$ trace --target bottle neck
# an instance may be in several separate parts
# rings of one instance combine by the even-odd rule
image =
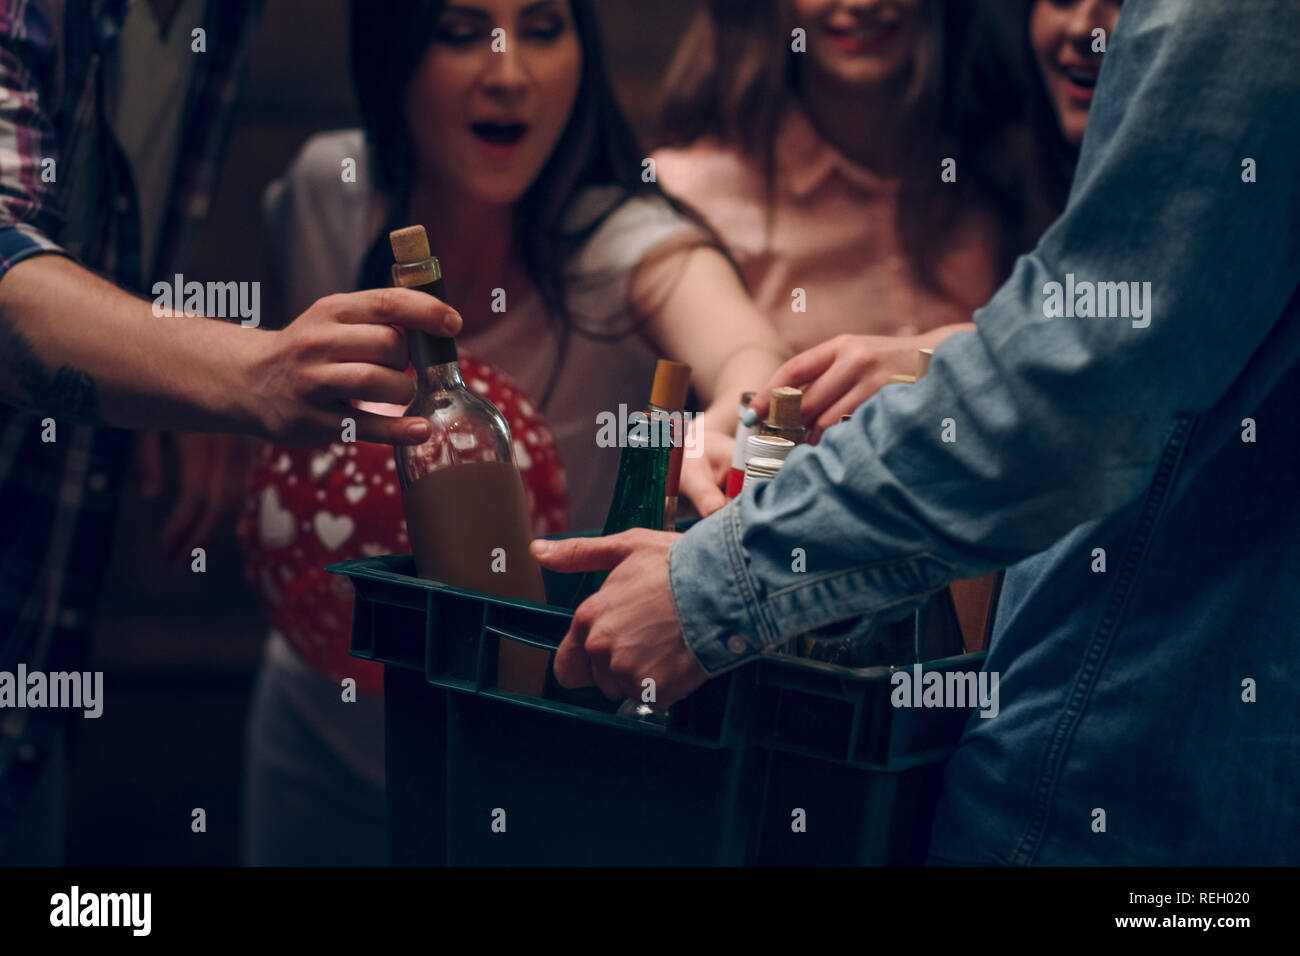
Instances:
[[[425,332],[414,330],[407,330],[406,334],[409,354],[413,365],[417,372],[423,374],[424,370],[437,367],[451,366],[459,378],[458,355],[454,339],[447,337],[434,336]]]
[[[456,365],[458,357],[454,339],[449,337],[435,336],[425,332],[408,330],[406,334],[409,354],[413,365],[423,378],[423,371],[436,366]],[[397,263],[392,268],[394,285],[426,293],[446,303],[447,298],[440,265],[434,256],[411,263]]]
[[[459,365],[454,356],[450,361],[436,362],[415,362],[413,354],[413,361],[421,389],[437,391],[465,388]]]

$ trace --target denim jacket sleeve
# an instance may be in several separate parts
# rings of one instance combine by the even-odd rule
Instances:
[[[1139,496],[1151,481],[1162,446],[1179,419],[1213,408],[1279,320],[1300,279],[1300,9],[1295,0],[1266,0],[1244,7],[1234,0],[1148,0],[1126,4],[1106,55],[1068,207],[975,319],[978,330],[953,336],[938,347],[926,376],[917,385],[890,385],[858,409],[851,422],[829,429],[818,446],[797,448],[776,479],[747,493],[679,538],[670,555],[670,585],[688,645],[711,673],[734,666],[766,646],[852,618],[896,617],[953,578],[973,576],[1040,552],[1080,523],[1114,512]]]

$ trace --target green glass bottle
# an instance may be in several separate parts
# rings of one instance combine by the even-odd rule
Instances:
[[[689,381],[690,366],[661,359],[657,364],[649,411],[633,413],[629,418],[630,427],[622,449],[614,494],[601,535],[606,536],[637,528],[664,529],[667,508],[676,508],[676,472],[680,474],[681,460],[680,433],[673,430],[673,422],[665,421],[666,414],[677,412],[679,422]],[[585,574],[575,593],[574,607],[600,588],[608,572],[600,571]]]

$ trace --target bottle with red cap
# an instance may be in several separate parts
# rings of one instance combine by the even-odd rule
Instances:
[[[741,396],[731,464],[725,488],[725,495],[729,498],[735,498],[742,490],[745,474],[747,440],[758,433],[758,425],[756,415],[748,410],[755,393],[747,390]]]

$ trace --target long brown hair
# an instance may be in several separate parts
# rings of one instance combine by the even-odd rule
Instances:
[[[937,241],[972,203],[982,204],[996,214],[1005,231],[998,257],[1002,275],[1008,274],[1015,254],[1023,245],[1024,195],[1004,162],[1007,134],[1016,113],[1001,72],[1008,53],[974,0],[926,0],[922,12],[924,30],[913,56],[911,80],[906,95],[905,128],[900,132],[904,156],[897,225],[901,244],[915,277],[930,288],[944,291],[936,269],[943,244]],[[783,115],[796,98],[798,61],[789,48],[792,25],[784,20],[781,0],[710,0],[691,25],[667,73],[660,108],[658,134],[660,146],[684,146],[711,134],[757,163],[766,184],[769,218],[775,193],[775,145]],[[940,164],[945,157],[957,157],[961,169],[956,183],[939,184]]]

